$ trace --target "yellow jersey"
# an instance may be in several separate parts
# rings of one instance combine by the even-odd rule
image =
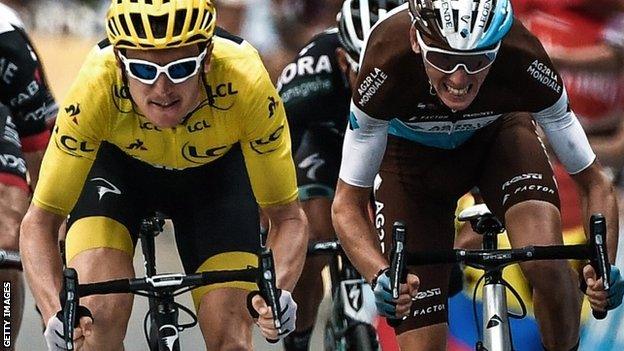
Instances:
[[[38,184],[33,197],[33,203],[40,208],[62,215],[67,215],[75,205],[102,141],[113,144],[130,156],[156,167],[178,170],[204,165],[221,157],[237,143],[241,146],[250,180],[257,203],[263,207],[288,203],[297,198],[296,176],[291,153],[290,136],[283,105],[256,50],[247,42],[226,34],[215,33],[210,71],[204,77],[203,102],[177,126],[172,128],[158,128],[137,110],[123,81],[111,45],[102,42],[90,52],[61,109],[43,160]]]

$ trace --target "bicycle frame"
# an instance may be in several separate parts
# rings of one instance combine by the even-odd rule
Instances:
[[[178,307],[174,302],[174,294],[170,291],[155,291],[152,297],[148,298],[150,322],[149,333],[147,337],[150,351],[179,351],[180,347],[179,342],[179,334],[180,330],[178,324],[179,311]],[[155,237],[162,232],[165,219],[159,216],[149,218],[143,219],[140,228],[139,237],[143,254],[146,277],[151,278],[157,275],[156,267],[155,246]],[[187,327],[193,327],[198,323],[194,317],[194,322]]]
[[[485,271],[484,278],[485,282],[483,287],[482,332],[482,342],[477,342],[476,349],[478,351],[496,350],[505,351],[512,351],[513,347],[508,312],[506,286],[503,281],[502,274],[503,267],[498,266]],[[484,250],[498,250],[498,240],[497,236],[504,231],[503,224],[493,216],[486,219],[482,217],[478,218],[473,223],[473,229],[478,233],[483,235],[483,242],[482,246]]]
[[[374,301],[368,301],[365,290],[370,288],[366,282],[352,265],[342,250],[338,241],[312,243],[308,249],[308,255],[331,255],[331,259],[329,264],[332,299],[332,312],[326,326],[326,335],[325,340],[326,346],[338,350],[346,350],[353,347],[352,343],[356,341],[350,339],[349,332],[361,325],[365,325],[367,329],[373,330],[374,315],[367,306],[374,306]]]

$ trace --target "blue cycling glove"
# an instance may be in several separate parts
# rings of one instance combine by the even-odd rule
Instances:
[[[393,299],[391,289],[390,278],[388,274],[388,269],[384,269],[386,270],[381,271],[373,282],[373,290],[375,298],[375,302],[379,315],[389,318],[396,318],[396,304]]]
[[[621,275],[618,267],[611,265],[610,275],[609,278],[610,286],[608,298],[608,304],[607,309],[610,310],[614,309],[621,305],[623,299],[624,293],[624,280]]]

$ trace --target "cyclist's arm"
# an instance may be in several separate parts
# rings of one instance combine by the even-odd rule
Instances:
[[[305,258],[308,236],[306,220],[298,200],[295,170],[291,152],[290,135],[283,104],[260,59],[256,56],[256,60],[248,60],[247,77],[250,81],[248,94],[249,98],[248,103],[245,107],[245,117],[242,121],[242,135],[240,141],[253,192],[257,202],[270,220],[270,231],[267,244],[275,251],[274,257],[276,264],[277,283],[279,288],[292,291],[301,272]],[[257,72],[252,77],[251,72]]]
[[[301,274],[305,260],[308,240],[307,225],[307,219],[297,199],[287,204],[264,207],[263,210],[269,219],[270,223],[270,229],[267,241],[267,246],[273,250],[275,262],[276,275],[276,279],[278,287],[289,291],[293,290]]]
[[[20,254],[27,281],[42,315],[44,321],[48,321],[54,314],[61,309],[59,298],[59,293],[61,289],[62,275],[61,258],[56,234],[65,217],[42,209],[32,204],[21,224],[20,243]]]
[[[373,224],[370,220],[368,210],[371,188],[364,188],[351,185],[339,178],[336,189],[336,193],[332,207],[332,219],[342,247],[352,263],[369,283],[379,271],[390,265],[383,255],[380,249],[380,244]]]
[[[32,189],[35,189],[38,181],[38,178],[45,150],[36,150],[38,151],[26,152],[24,153],[24,157],[26,161],[28,173],[29,175],[30,185]]]
[[[607,221],[607,242],[609,258],[611,265],[615,263],[618,244],[618,213],[616,197],[612,183],[606,175],[598,162],[594,161],[591,165],[580,172],[571,176],[577,185],[581,199],[584,216],[584,223],[589,223],[589,217],[594,213],[602,213],[605,217]],[[589,233],[587,227],[585,233]]]
[[[349,258],[361,274],[370,282],[379,271],[389,265],[381,251],[380,244],[374,227],[369,218],[368,211],[371,190],[375,176],[379,168],[386,146],[388,125],[387,121],[375,119],[369,116],[352,103],[350,120],[345,135],[342,160],[335,198],[332,207],[332,216],[335,229],[343,247]]]
[[[555,104],[541,111],[532,114],[544,131],[558,158],[575,181],[579,188],[584,211],[585,219],[584,223],[589,223],[589,218],[592,213],[603,213],[607,219],[607,231],[610,259],[613,264],[615,260],[615,253],[617,248],[618,232],[618,221],[617,206],[613,187],[602,170],[600,164],[596,161],[596,157],[580,124],[574,113],[569,106],[567,94],[564,90],[561,96]]]

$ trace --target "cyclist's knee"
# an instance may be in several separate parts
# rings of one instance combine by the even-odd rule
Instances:
[[[309,220],[310,228],[310,241],[330,240],[335,238],[333,227],[331,220],[331,201],[329,198],[320,197],[308,199],[302,202],[302,206]]]
[[[113,295],[97,296],[81,299],[81,304],[88,308],[92,312],[94,320],[93,327],[93,333],[88,344],[94,345],[109,345],[113,348],[117,345],[122,345],[125,336],[129,318],[132,308],[133,299],[131,295],[125,294],[115,294]]]
[[[567,261],[533,261],[521,263],[521,267],[524,274],[533,287],[537,288],[544,287],[551,289],[557,286],[561,286],[558,282],[564,281],[570,279],[572,271]]]
[[[251,338],[247,338],[242,335],[246,333],[213,333],[209,337],[205,337],[206,344],[207,350],[232,351],[245,351],[252,350]]]

